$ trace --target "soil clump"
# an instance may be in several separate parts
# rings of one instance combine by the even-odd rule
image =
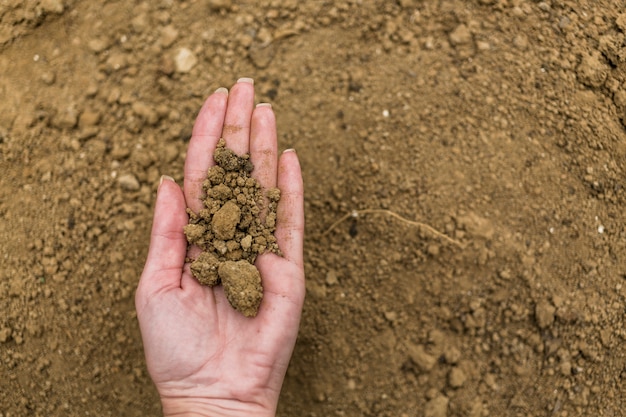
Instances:
[[[227,298],[232,307],[248,317],[255,317],[263,297],[263,291],[260,274],[254,264],[257,256],[266,251],[281,254],[273,234],[275,230],[277,204],[280,199],[280,190],[276,188],[269,189],[264,192],[257,180],[249,176],[254,167],[248,155],[239,156],[226,147],[225,140],[221,138],[214,153],[215,165],[208,170],[207,178],[203,183],[204,196],[203,203],[205,208],[196,213],[188,209],[189,223],[184,230],[189,244],[198,246],[203,251],[191,264],[192,274],[200,283],[211,287],[222,283]]]

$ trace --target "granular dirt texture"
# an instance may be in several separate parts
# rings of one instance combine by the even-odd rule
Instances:
[[[188,242],[201,248],[202,252],[191,264],[192,275],[203,285],[214,286],[223,283],[225,293],[232,307],[248,317],[256,316],[263,294],[260,275],[254,264],[257,255],[267,251],[280,254],[274,235],[277,204],[280,199],[280,190],[276,188],[262,190],[259,183],[249,175],[254,168],[249,155],[239,156],[225,146],[225,141],[221,138],[214,153],[215,165],[208,170],[207,177],[203,184],[204,194],[204,208],[197,214],[188,209],[189,223],[184,230]]]
[[[626,238],[626,12],[621,1],[611,0],[270,1],[244,0],[142,1],[8,0],[0,2],[0,326],[0,413],[5,416],[129,416],[162,415],[159,396],[147,371],[133,295],[147,255],[156,191],[162,173],[183,183],[185,158],[196,115],[209,93],[242,77],[254,78],[255,101],[271,103],[277,117],[278,148],[297,148],[304,184],[306,297],[297,340],[281,392],[277,416],[397,417],[402,416],[624,416],[626,407]],[[422,229],[409,226],[388,215],[369,215],[363,210],[387,210],[414,221],[426,223],[463,246],[444,244]],[[222,254],[203,252],[215,282]],[[365,214],[339,223],[327,234],[328,227],[352,210]],[[240,244],[253,245],[252,235]],[[200,240],[204,228],[194,230]]]

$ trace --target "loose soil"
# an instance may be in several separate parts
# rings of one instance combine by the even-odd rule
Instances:
[[[271,102],[277,115],[280,148],[297,148],[305,183],[307,293],[298,340],[281,395],[279,416],[622,416],[626,407],[626,210],[626,17],[621,2],[605,0],[349,0],[322,2],[226,0],[143,1],[26,0],[0,3],[0,242],[0,416],[158,416],[160,403],[146,370],[132,299],[147,251],[155,193],[161,173],[182,182],[184,158],[194,119],[207,94],[244,76],[255,78],[258,102]],[[428,226],[461,244],[456,245],[422,227],[413,227],[383,210]],[[354,210],[363,214],[345,219],[326,233],[336,221]]]
[[[202,186],[204,193],[203,202],[204,208],[198,214],[188,209],[189,224],[183,229],[189,243],[198,247],[203,251],[194,259],[188,259],[191,263],[190,268],[193,275],[202,284],[212,287],[223,282],[225,294],[231,306],[249,318],[257,314],[263,295],[260,273],[254,265],[257,256],[265,252],[280,253],[275,237],[277,205],[280,199],[280,190],[276,188],[262,190],[260,184],[250,175],[254,168],[249,155],[239,156],[226,147],[225,139],[220,139],[214,152],[215,165],[208,169],[207,177]]]

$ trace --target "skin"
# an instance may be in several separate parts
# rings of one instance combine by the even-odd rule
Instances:
[[[274,416],[282,383],[295,344],[305,292],[302,248],[304,226],[302,177],[297,155],[293,150],[287,150],[278,157],[275,114],[269,104],[254,105],[254,87],[251,79],[239,79],[230,91],[220,88],[207,99],[197,117],[188,149],[184,171],[184,192],[170,177],[163,177],[158,188],[148,257],[136,293],[136,308],[142,336],[148,370],[160,395],[164,416]],[[279,187],[282,194],[278,209],[276,237],[284,257],[269,253],[259,255],[256,264],[263,279],[264,297],[256,318],[246,318],[229,305],[220,286],[212,288],[200,285],[192,276],[185,258],[197,255],[197,247],[188,253],[183,228],[187,223],[186,206],[196,212],[201,209],[202,182],[209,167],[214,165],[212,154],[220,137],[226,140],[227,146],[239,154],[250,153],[255,168],[252,174],[264,188]]]

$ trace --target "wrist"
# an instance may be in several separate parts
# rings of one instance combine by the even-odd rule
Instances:
[[[170,397],[161,397],[161,401],[164,417],[248,417],[252,416],[257,417],[275,417],[275,410],[268,410],[261,407],[257,404],[246,403],[234,400],[227,400],[206,398]]]

